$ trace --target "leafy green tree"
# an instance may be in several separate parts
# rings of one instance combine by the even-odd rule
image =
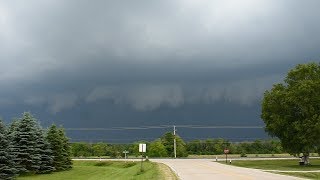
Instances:
[[[15,167],[14,157],[11,151],[12,151],[11,146],[12,146],[9,138],[8,137],[8,133],[4,124],[1,119],[0,121],[0,179],[7,180],[13,179],[17,174],[17,170]]]
[[[12,150],[15,157],[15,163],[18,165],[16,166],[19,171],[19,173],[36,172],[39,170],[40,166],[40,161],[41,157],[39,153],[39,148],[37,145],[37,141],[38,135],[37,137],[38,124],[36,120],[30,113],[26,112],[25,112],[19,122],[13,125],[17,127],[11,127],[13,131],[10,134],[13,146]]]
[[[150,143],[147,151],[148,152],[148,156],[153,157],[167,157],[168,155],[165,147],[162,143],[160,139],[158,139]]]
[[[176,135],[176,142],[177,146],[176,144],[177,157],[187,157],[188,155],[188,153],[186,149],[186,144],[180,136]]]
[[[72,143],[71,146],[71,151],[73,156],[76,157],[86,157],[94,155],[92,154],[92,150],[93,151],[91,146],[88,143],[82,142],[78,143]]]
[[[215,154],[221,154],[223,153],[225,148],[229,148],[230,144],[228,141],[221,138],[217,138],[219,139],[214,139],[214,150]]]
[[[107,145],[104,143],[97,143],[92,146],[92,147],[94,155],[95,156],[100,156],[98,157],[106,155]]]
[[[195,140],[191,141],[186,144],[187,150],[189,154],[195,154],[200,155],[204,152],[204,148],[202,146],[202,141],[200,140]]]
[[[174,157],[174,137],[173,133],[169,132],[165,133],[161,138],[162,143],[165,147],[167,152],[170,157]]]
[[[172,157],[174,157],[174,136],[172,132],[166,132],[161,138],[162,143],[165,147],[169,156]],[[188,156],[187,150],[186,149],[186,145],[182,138],[180,136],[176,135],[176,147],[177,157],[184,157]]]
[[[275,84],[271,90],[265,92],[262,104],[262,114],[261,116],[266,126],[265,130],[272,136],[278,137],[281,141],[284,150],[294,155],[298,155],[302,153],[304,157],[305,163],[308,163],[308,157],[310,152],[315,151],[319,151],[320,147],[320,63],[309,63],[307,64],[299,64],[293,69],[289,71],[283,83]]]

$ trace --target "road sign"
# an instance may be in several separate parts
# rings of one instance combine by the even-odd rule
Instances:
[[[144,152],[145,154],[146,150],[146,144],[139,144],[139,152]]]
[[[127,154],[130,152],[126,150],[123,151],[123,152],[125,155],[125,159],[127,159]]]
[[[229,149],[224,149],[224,153],[227,154],[229,153]]]
[[[229,153],[229,149],[224,149],[224,153],[226,156],[226,164],[227,162],[227,154]]]

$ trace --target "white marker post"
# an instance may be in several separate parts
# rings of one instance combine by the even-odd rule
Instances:
[[[146,144],[139,144],[139,151],[141,154],[141,158],[142,156],[141,161],[141,167],[140,171],[142,172],[143,168],[142,170],[143,157],[143,153],[147,152],[146,151]]]
[[[122,152],[125,154],[125,159],[127,159],[127,154],[130,152],[126,150]]]

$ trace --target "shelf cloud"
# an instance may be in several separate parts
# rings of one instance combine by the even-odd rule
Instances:
[[[320,32],[319,11],[320,2],[316,0],[303,1],[249,0],[238,1],[234,0],[221,1],[211,0],[120,1],[54,0],[39,1],[31,0],[27,2],[13,1],[0,1],[0,106],[12,109],[22,106],[21,111],[45,106],[44,112],[55,115],[70,112],[83,106],[103,106],[104,103],[124,109],[128,107],[137,113],[152,112],[163,108],[178,109],[191,104],[215,105],[222,102],[249,107],[258,107],[264,91],[283,79],[286,72],[297,64],[312,61],[319,61]]]

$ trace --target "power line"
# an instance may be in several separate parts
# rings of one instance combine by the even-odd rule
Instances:
[[[70,131],[116,131],[133,130],[137,130],[156,129],[165,129],[172,128],[172,125],[159,125],[157,126],[149,126],[131,127],[119,127],[101,128],[65,128],[65,130]],[[227,126],[212,126],[194,125],[176,125],[175,127],[183,128],[196,129],[262,129],[265,127],[263,126],[237,126],[233,125]]]

